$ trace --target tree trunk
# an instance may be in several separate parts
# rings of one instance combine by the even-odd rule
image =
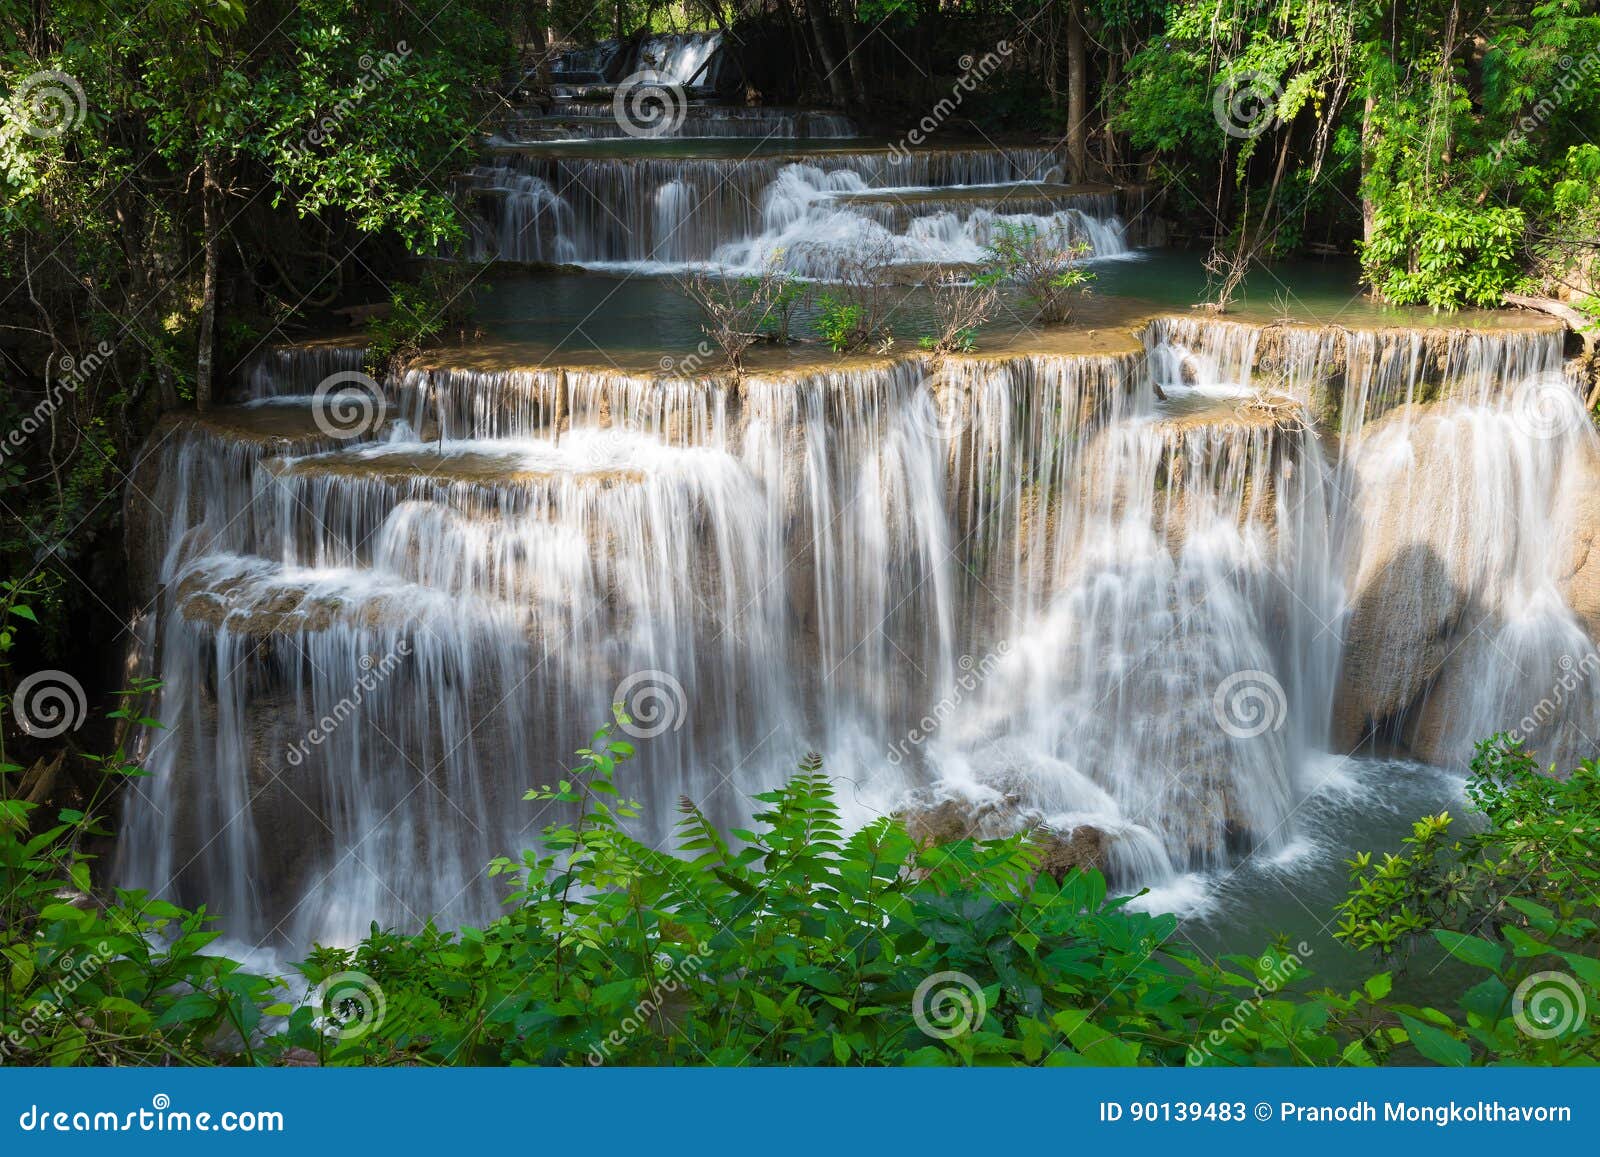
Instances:
[[[1075,183],[1084,182],[1087,174],[1086,130],[1087,114],[1087,84],[1083,0],[1068,0],[1067,13],[1068,95],[1067,155],[1070,180]]]
[[[847,84],[828,37],[826,0],[804,0],[818,56],[826,72],[826,78],[833,101],[837,107],[846,108],[850,102]]]
[[[195,399],[197,410],[204,411],[209,408],[213,394],[215,330],[220,252],[220,208],[214,204],[213,192],[216,187],[213,159],[208,153],[203,160],[202,197],[204,259],[202,299],[199,326]]]
[[[1050,0],[1043,39],[1043,58],[1041,65],[1044,75],[1048,108],[1052,118],[1060,109],[1059,75],[1059,45],[1060,41],[1059,16],[1059,0]]]
[[[859,51],[859,41],[853,4],[848,0],[842,0],[840,20],[846,55],[845,59],[849,70],[851,83],[857,107],[865,108],[867,104],[864,64]]]
[[[1118,137],[1113,127],[1109,110],[1103,119],[1103,133],[1105,145],[1104,160],[1116,179],[1120,174],[1123,160]],[[1119,90],[1122,58],[1120,50],[1107,53],[1106,75],[1103,82],[1102,99],[1103,103],[1109,103],[1109,94],[1114,94]]]

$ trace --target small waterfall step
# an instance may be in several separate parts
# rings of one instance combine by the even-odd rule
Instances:
[[[842,115],[824,111],[795,108],[690,104],[684,107],[681,118],[671,118],[654,133],[654,138],[723,138],[807,140],[841,140],[860,136],[855,124]],[[563,102],[554,102],[547,108],[523,107],[507,115],[488,136],[489,145],[511,145],[636,137],[608,102]]]
[[[711,263],[743,271],[758,270],[777,258],[795,275],[838,281],[853,260],[881,252],[891,265],[962,266],[981,260],[998,227],[1013,223],[1059,234],[1101,258],[1124,256],[1129,244],[1122,220],[1142,215],[1143,190],[1060,185],[1060,157],[1050,148],[952,147],[897,154],[886,148],[794,142],[684,141],[615,142],[594,140],[492,149],[487,163],[466,173],[458,185],[458,197],[471,211],[471,233],[465,255],[472,260],[639,267]]]

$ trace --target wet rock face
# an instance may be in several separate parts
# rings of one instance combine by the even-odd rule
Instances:
[[[1054,828],[1042,823],[1037,813],[1021,807],[1019,797],[1010,794],[984,801],[960,798],[924,799],[908,807],[900,816],[908,832],[921,846],[934,847],[964,839],[986,840],[1003,838],[1026,832],[1041,851],[1039,870],[1060,882],[1072,869],[1105,871],[1108,865],[1108,835],[1093,826],[1081,825],[1069,828]]]
[[[1600,559],[1593,550],[1600,527],[1600,502],[1595,499],[1600,449],[1586,421],[1536,423],[1513,402],[1471,405],[1452,401],[1400,407],[1369,427],[1353,455],[1349,476],[1358,518],[1344,633],[1344,659],[1334,707],[1334,742],[1346,751],[1367,742],[1398,742],[1421,761],[1461,767],[1471,758],[1474,743],[1495,730],[1510,730],[1557,765],[1588,755],[1599,703],[1587,668],[1600,665],[1594,642],[1600,629]]]
[[[1582,622],[1590,639],[1600,639],[1600,460],[1591,458],[1586,465],[1584,479],[1573,514],[1568,564],[1561,577],[1567,601]]]

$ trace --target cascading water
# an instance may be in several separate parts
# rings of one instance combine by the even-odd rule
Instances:
[[[1116,257],[1129,252],[1115,193],[1079,190],[1046,184],[1058,161],[1047,149],[935,151],[899,161],[889,152],[828,152],[809,158],[590,157],[538,152],[501,152],[499,162],[469,172],[462,196],[478,210],[467,252],[474,260],[561,261],[600,267],[654,268],[706,262],[751,272],[777,257],[797,275],[835,280],[854,257],[878,252],[892,262],[918,265],[976,263],[1001,225],[1030,227],[1087,247],[1091,258]]]
[[[723,35],[717,31],[685,34],[649,36],[640,42],[635,58],[635,69],[658,79],[684,86],[710,84],[709,71],[713,58],[721,46]]]
[[[1513,725],[1550,760],[1591,753],[1599,729],[1600,558],[1596,444],[1551,330],[1314,327],[1179,316],[1147,320],[1141,344],[1096,346],[1114,351],[862,359],[729,379],[472,359],[419,364],[383,383],[385,414],[354,438],[337,437],[311,396],[326,379],[362,368],[362,347],[325,343],[266,351],[243,370],[239,404],[168,424],[141,457],[129,506],[133,573],[155,606],[138,624],[138,663],[163,682],[153,712],[169,725],[142,738],[147,777],[128,798],[118,856],[120,882],[216,907],[235,937],[290,946],[358,938],[369,926],[481,920],[494,910],[489,858],[527,846],[547,816],[520,802],[527,786],[548,781],[619,699],[633,709],[640,758],[627,771],[647,838],[668,839],[681,795],[733,823],[809,749],[846,781],[853,817],[957,806],[982,835],[1040,824],[1087,847],[1121,888],[1206,886],[1249,855],[1286,856],[1335,756],[1383,747],[1459,768],[1477,737]],[[870,251],[911,267],[973,263],[1002,224],[1033,226],[1108,257],[1126,253],[1124,191],[1063,187],[1049,149],[698,150],[505,148],[463,182],[473,257],[650,269],[710,263],[750,271],[776,258],[796,274],[828,280]],[[715,39],[664,41],[658,66],[691,80]],[[746,123],[780,116],[700,108],[691,117]]]

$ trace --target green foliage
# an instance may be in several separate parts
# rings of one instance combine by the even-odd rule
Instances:
[[[140,892],[118,890],[109,898],[97,896],[91,887],[89,843],[110,835],[104,824],[105,805],[120,782],[145,774],[121,753],[97,760],[99,787],[83,807],[52,809],[23,796],[36,777],[17,764],[0,761],[0,1064],[107,1065],[203,1064],[235,1058],[252,1061],[262,1014],[273,1003],[273,981],[242,972],[236,963],[204,951],[218,937],[205,910],[188,911]],[[124,694],[131,704],[152,690],[147,683]],[[129,707],[112,716],[152,725]],[[26,608],[11,602],[12,615]]]
[[[156,0],[53,0],[48,5],[0,4],[0,293],[8,303],[6,358],[0,372],[0,427],[11,433],[0,463],[0,500],[9,516],[0,538],[0,566],[7,574],[48,573],[67,611],[55,629],[94,637],[117,621],[102,595],[121,556],[118,497],[140,444],[160,413],[195,398],[202,381],[216,394],[232,359],[251,353],[289,319],[336,303],[356,270],[388,280],[408,253],[430,253],[459,235],[459,215],[446,194],[449,177],[475,148],[485,88],[512,58],[501,7],[482,0],[380,0],[353,6],[340,0]],[[230,318],[249,318],[254,335],[246,339]],[[217,270],[207,294],[207,251]]]
[[[793,327],[796,314],[810,302],[813,290],[810,283],[802,281],[783,271],[774,270],[768,285],[764,286],[761,278],[743,278],[744,288],[753,301],[765,296],[768,305],[759,321],[759,329],[767,341],[788,346],[793,340]]]
[[[1478,744],[1466,793],[1484,826],[1458,837],[1450,815],[1422,817],[1401,852],[1377,860],[1365,853],[1350,860],[1352,887],[1341,906],[1337,935],[1354,945],[1394,957],[1426,945],[1428,937],[1462,964],[1488,974],[1463,995],[1458,1018],[1415,1013],[1428,1023],[1424,1034],[1408,1023],[1413,1043],[1430,1059],[1461,1058],[1515,1060],[1525,1063],[1556,1063],[1597,1055],[1595,989],[1600,982],[1600,927],[1596,923],[1596,888],[1600,883],[1600,836],[1592,822],[1600,807],[1600,765],[1586,759],[1565,779],[1543,774],[1518,740],[1502,734]],[[1567,999],[1565,1031],[1542,1036],[1540,989],[1546,998]]]
[[[1579,0],[1529,0],[1496,6],[1494,18],[1472,23],[1457,4],[1434,0],[1400,9],[1392,3],[1330,4],[1324,0],[1185,1],[1168,6],[1163,34],[1137,52],[1113,123],[1139,148],[1153,151],[1201,235],[1231,235],[1226,247],[1250,260],[1281,256],[1323,236],[1359,242],[1364,275],[1379,296],[1398,303],[1437,306],[1492,305],[1523,283],[1563,295],[1592,291],[1592,240],[1597,222],[1592,142],[1600,128],[1600,98],[1592,79],[1600,69],[1600,15]]]
[[[1592,887],[1599,862],[1589,821],[1600,803],[1600,769],[1586,762],[1566,781],[1543,777],[1515,744],[1500,739],[1482,746],[1469,792],[1485,827],[1455,840],[1446,817],[1424,818],[1401,856],[1356,859],[1339,935],[1384,949],[1429,944],[1475,975],[1450,1009],[1415,1004],[1401,994],[1407,964],[1398,957],[1347,994],[1309,988],[1311,947],[1277,942],[1261,953],[1204,959],[1187,948],[1174,917],[1131,911],[1095,871],[1040,872],[1041,852],[1026,837],[920,846],[892,816],[846,834],[829,778],[813,755],[783,787],[760,794],[753,828],[722,830],[684,799],[675,855],[640,842],[626,830],[639,811],[617,782],[634,749],[610,727],[599,730],[572,770],[526,798],[563,816],[544,826],[538,847],[489,866],[507,885],[506,913],[484,926],[403,934],[377,928],[355,948],[319,948],[301,965],[307,996],[286,1002],[273,982],[206,953],[208,917],[125,891],[96,906],[80,841],[101,831],[91,813],[70,811],[36,832],[32,805],[8,799],[0,809],[0,883],[5,884],[0,1017],[15,1060],[27,1063],[304,1063],[339,1064],[1276,1065],[1563,1063],[1600,1060],[1600,1011],[1557,999],[1600,986]],[[108,760],[107,781],[139,772]]]
[[[1592,837],[1569,829],[1596,805],[1593,764],[1560,785],[1514,754],[1476,774],[1471,794],[1489,824],[1478,843],[1498,850],[1492,871],[1502,893],[1451,897],[1430,883],[1427,928],[1443,950],[1484,973],[1449,1012],[1397,998],[1394,970],[1377,973],[1349,994],[1308,990],[1310,947],[1277,943],[1260,955],[1200,959],[1177,940],[1175,918],[1130,911],[1094,871],[1069,871],[1060,881],[1038,871],[1039,851],[1024,837],[918,846],[892,817],[845,835],[829,779],[811,756],[787,785],[756,797],[763,807],[752,830],[721,831],[685,799],[676,856],[640,843],[624,830],[639,808],[621,793],[616,776],[634,748],[601,729],[565,778],[527,794],[532,802],[566,808],[571,818],[545,827],[541,848],[491,866],[512,884],[508,914],[483,928],[403,936],[377,931],[353,951],[321,950],[304,969],[313,984],[353,970],[386,996],[386,1016],[330,1041],[326,1025],[301,1008],[276,1046],[316,1050],[326,1063],[844,1065],[1045,1064],[1462,1064],[1515,1059],[1555,1063],[1599,1056],[1593,1023],[1578,1019],[1547,1038],[1532,1034],[1512,991],[1522,978],[1556,964],[1591,988],[1600,978],[1594,951]],[[1447,928],[1487,903],[1503,908],[1499,940]],[[1422,822],[1412,866],[1450,825],[1436,817]],[[1345,915],[1378,906],[1360,873]],[[1550,906],[1518,893],[1520,872],[1550,872],[1534,889]],[[1535,813],[1545,816],[1537,833],[1523,826]]]
[[[866,309],[861,303],[846,300],[827,291],[819,297],[819,310],[815,322],[817,332],[835,353],[847,352],[865,345],[872,338],[865,325]]]
[[[1015,285],[1023,290],[1022,303],[1044,324],[1060,324],[1070,320],[1076,299],[1086,294],[1094,275],[1081,266],[1089,246],[1069,243],[1050,231],[1042,231],[1035,226],[1001,222],[991,240],[986,257],[988,268],[975,279],[980,286]]]
[[[474,274],[454,265],[436,265],[429,268],[417,283],[398,283],[392,289],[389,310],[369,319],[366,361],[370,372],[381,373],[404,364],[449,333],[466,337],[474,307]]]

